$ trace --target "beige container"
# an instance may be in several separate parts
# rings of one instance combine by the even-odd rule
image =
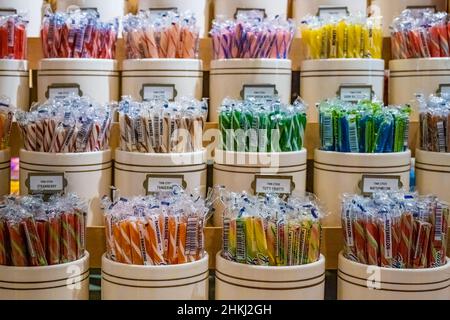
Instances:
[[[191,263],[177,265],[159,266],[149,266],[129,265],[110,261],[104,254],[102,258],[102,279],[101,283],[102,291],[102,300],[208,300],[209,277],[208,262],[208,255],[206,254],[204,258],[198,261]]]
[[[40,102],[45,101],[49,98],[58,97],[65,97],[74,94],[89,96],[99,103],[103,104],[119,100],[119,72],[116,60],[98,59],[44,59],[40,61],[38,73],[38,98]]]
[[[207,172],[206,157],[206,151],[189,153],[167,154],[136,153],[117,150],[115,156],[115,186],[118,190],[121,196],[127,197],[154,193],[162,191],[171,191],[173,185],[182,185],[189,193],[200,189],[202,196],[206,195]]]
[[[445,0],[378,0],[371,0],[371,5],[368,12],[375,16],[383,16],[383,33],[385,37],[390,37],[390,27],[395,17],[399,16],[402,11],[408,8],[414,10],[420,10],[424,8],[430,8],[437,11],[447,11],[447,1]]]
[[[308,15],[317,15],[322,17],[331,16],[335,16],[339,17],[344,16],[348,14],[355,14],[360,13],[366,16],[367,10],[367,0],[293,0],[293,16],[298,25],[304,17]]]
[[[228,191],[235,192],[240,192],[245,191],[251,194],[260,193],[271,193],[292,194],[301,196],[305,194],[306,184],[307,151],[304,149],[298,152],[274,153],[253,153],[233,152],[218,150],[215,151],[215,162],[213,172],[213,184],[224,186]],[[220,226],[223,224],[222,219],[222,208],[216,207],[216,214],[214,215],[213,222],[215,226]]]
[[[288,0],[275,1],[265,0],[214,0],[215,17],[222,16],[226,18],[233,18],[237,16],[237,14],[245,12],[251,10],[255,10],[260,12],[262,17],[272,17],[276,15],[280,15],[287,18]]]
[[[200,35],[203,39],[208,37],[210,16],[210,5],[212,0],[139,0],[138,6],[139,10],[146,10],[150,9],[152,13],[153,12],[157,14],[169,11],[175,11],[173,12],[183,13],[188,11],[194,14],[197,21],[197,25],[200,29]]]
[[[412,121],[418,121],[419,117],[419,106],[417,102],[417,96],[423,95],[427,97],[431,94],[435,94],[441,92],[450,92],[450,58],[431,58],[427,59],[414,59],[394,60],[390,61],[389,97],[389,104],[409,104],[413,107]]]
[[[215,296],[216,300],[306,300],[323,300],[325,292],[325,258],[321,254],[320,261],[306,265],[283,267],[271,267],[247,265],[229,261],[223,258],[220,251],[216,257],[216,273]]]
[[[11,157],[10,153],[10,149],[0,150],[0,197],[5,195],[9,195],[10,193],[10,186],[11,166],[10,161]]]
[[[101,0],[56,0],[57,11],[65,11],[72,6],[76,6],[83,10],[90,10],[95,11],[99,14],[102,21],[109,21],[117,17],[121,17],[125,15],[127,10],[127,0],[107,0],[109,1]]]
[[[423,151],[418,149],[416,151],[415,165],[416,183],[418,192],[425,195],[430,194],[436,195],[440,199],[450,203],[450,153],[440,153]]]
[[[162,98],[173,100],[177,97],[193,97],[199,100],[203,98],[203,64],[202,60],[192,59],[143,59],[141,60],[126,60],[123,62],[122,83],[122,95],[129,95],[136,100],[145,100]]]
[[[30,93],[29,78],[28,61],[24,60],[6,60],[0,59],[0,95],[8,97],[12,105],[23,111],[28,111],[30,106],[29,95]]]
[[[69,263],[57,265],[41,267],[22,267],[0,266],[0,300],[89,300],[89,254],[87,251],[82,259]]]
[[[449,262],[443,267],[429,269],[402,269],[384,268],[376,266],[370,266],[353,262],[345,258],[342,253],[339,254],[338,267],[338,282],[337,287],[339,300],[450,300],[450,264]]]
[[[323,59],[319,60],[307,60],[302,63],[301,67],[300,90],[301,96],[309,106],[308,115],[308,121],[313,123],[318,122],[318,112],[316,105],[326,99],[338,96],[342,99],[348,101],[355,101],[375,96],[380,99],[383,99],[384,89],[384,60],[378,59]]]
[[[342,195],[346,193],[355,194],[360,194],[364,192],[376,191],[373,187],[379,186],[393,189],[402,188],[409,190],[410,182],[411,152],[409,151],[397,153],[373,154],[344,153],[316,150],[314,161],[314,192],[330,213],[323,221],[324,225],[328,227],[341,227],[341,205]]]
[[[210,121],[217,122],[218,118],[219,109],[224,98],[242,99],[246,97],[271,98],[277,94],[283,103],[290,103],[291,97],[291,91],[292,65],[291,60],[283,59],[225,59],[221,60],[214,60],[211,62],[210,81]]]
[[[27,37],[40,37],[40,29],[42,17],[42,9],[44,1],[42,0],[4,0],[0,0],[0,15],[25,14],[29,22],[27,29]]]
[[[87,226],[104,226],[103,215],[101,208],[101,198],[106,195],[110,195],[110,187],[112,183],[112,164],[111,151],[90,152],[88,153],[58,154],[35,152],[20,150],[20,192],[24,195],[29,193],[29,189],[27,181],[31,174],[40,173],[64,173],[64,179],[66,182],[65,193],[76,193],[81,199],[89,200],[89,210],[87,220]]]

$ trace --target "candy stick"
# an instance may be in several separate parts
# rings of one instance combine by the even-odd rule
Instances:
[[[416,221],[418,231],[417,234],[416,243],[412,257],[413,260],[412,265],[413,268],[425,268],[429,265],[427,264],[428,252],[428,247],[432,226],[430,223],[420,221]]]
[[[40,241],[37,228],[34,220],[31,216],[21,222],[21,227],[25,236],[26,241],[27,245],[29,259],[28,261],[31,266],[43,266],[47,265],[47,263],[44,250]]]
[[[49,216],[48,234],[47,243],[48,243],[47,250],[47,258],[49,265],[53,265],[61,263],[61,255],[60,257],[61,247],[60,243],[61,235],[61,221],[59,216]]]
[[[76,232],[75,221],[75,217],[74,213],[64,212],[66,213],[61,214],[61,228],[62,240],[61,257],[61,261],[64,263],[72,262],[77,260],[77,240],[75,232]]]
[[[184,242],[182,243],[183,253],[178,253],[181,249],[180,244],[180,234],[179,236],[181,222],[177,221],[177,217],[173,216],[169,216],[168,219],[168,226],[167,224],[168,230],[168,248],[167,259],[169,264],[185,263],[183,261],[185,255],[184,250],[184,246],[185,246]],[[182,260],[179,262],[180,256]]]
[[[9,250],[8,241],[8,235],[6,222],[4,221],[0,218],[0,265],[7,265],[8,263]]]
[[[129,224],[129,231],[130,237],[131,251],[132,263],[136,265],[144,265],[145,248],[140,244],[144,244],[143,243],[139,232],[138,221],[130,221]]]
[[[12,266],[22,267],[24,266],[28,266],[27,251],[26,246],[26,242],[23,236],[22,229],[20,223],[13,221],[7,221],[7,225],[9,236],[11,248],[11,260]]]
[[[129,221],[125,220],[119,222],[120,231],[120,235],[121,239],[120,243],[123,253],[123,255],[124,263],[129,264],[133,263],[132,262],[132,252],[130,234],[130,225]]]
[[[187,263],[187,255],[185,250],[186,246],[187,227],[187,223],[185,221],[181,221],[178,223],[177,238],[177,248],[178,246],[177,254],[178,258],[177,262],[178,264],[182,264]]]
[[[400,240],[398,252],[399,256],[398,257],[398,261],[400,268],[408,268],[411,264],[410,256],[411,252],[412,241],[413,225],[413,215],[409,212],[407,212],[402,215],[400,225],[401,223],[400,229],[401,228]]]

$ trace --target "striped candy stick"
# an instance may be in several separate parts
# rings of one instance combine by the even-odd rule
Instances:
[[[372,215],[368,215],[367,220],[366,226],[367,248],[367,264],[372,265],[378,266],[380,263],[380,250],[378,240],[379,242],[379,233],[378,224],[376,218]]]
[[[400,225],[400,240],[398,252],[398,260],[399,268],[408,268],[411,264],[411,260],[410,258],[412,245],[413,225],[413,216],[410,212],[406,212],[402,214]]]
[[[379,238],[380,254],[380,263],[381,267],[385,267],[389,268],[393,266],[393,228],[393,219],[386,212],[381,219],[378,219]]]
[[[70,212],[66,212],[61,215],[61,230],[62,240],[61,257],[61,261],[64,263],[72,262],[77,260],[77,243],[75,223],[75,214]]]
[[[120,232],[120,237],[121,241],[120,242],[123,253],[123,255],[124,263],[128,264],[132,264],[132,254],[131,245],[130,230],[129,221],[125,220],[123,220],[119,222]]]
[[[6,222],[4,220],[0,219],[0,265],[6,265],[8,264],[8,260],[7,258],[10,253],[9,254],[9,250],[8,248],[8,253],[7,250],[8,246],[9,248],[7,236],[8,237]]]
[[[112,226],[113,242],[115,257],[116,261],[120,263],[126,263],[122,245],[122,239],[121,234],[120,225],[118,221],[115,221]],[[112,255],[110,258],[114,258]]]
[[[129,221],[129,229],[130,239],[131,249],[132,263],[135,265],[144,265],[144,260],[145,250],[142,249],[145,249],[141,245],[141,238],[140,236],[138,223],[137,219],[132,219],[134,220]]]
[[[75,215],[75,227],[77,246],[77,259],[81,259],[84,256],[86,247],[86,243],[85,239],[86,235],[86,217],[85,213],[80,210],[76,209],[74,213]]]
[[[109,214],[104,215],[105,223],[105,230],[106,246],[106,250],[107,256],[110,260],[115,261],[116,261],[115,247],[114,245],[113,224],[114,226],[113,216]]]
[[[412,258],[412,267],[415,269],[423,268],[427,268],[428,264],[427,262],[428,256],[428,250],[430,237],[432,226],[430,223],[420,221],[419,219],[414,222],[417,226],[417,233],[415,241],[415,245],[413,249]]]
[[[49,221],[47,239],[47,258],[49,265],[55,265],[61,263],[61,244],[62,240],[61,233],[61,220],[59,216],[55,215],[49,217]]]
[[[263,218],[261,217],[255,217],[254,220],[254,235],[257,254],[256,257],[259,265],[269,265],[268,249],[267,242],[266,234],[264,226]]]
[[[140,246],[142,253],[143,265],[154,265],[154,263],[152,257],[152,243],[151,243],[149,235],[147,231],[147,227],[148,221],[144,218],[140,218],[137,220],[137,224],[140,240],[141,241]]]
[[[187,228],[187,224],[186,220],[183,218],[179,221],[178,225],[177,236],[177,253],[178,259],[177,264],[183,264],[188,262],[188,260],[186,250]]]
[[[36,151],[41,152],[45,151],[44,150],[44,146],[45,142],[44,139],[45,131],[44,122],[42,121],[36,121]]]
[[[27,245],[29,261],[30,266],[43,266],[47,265],[47,262],[43,248],[39,238],[39,236],[34,218],[28,217],[21,221],[21,226],[23,229]]]
[[[7,227],[9,235],[11,250],[11,262],[12,266],[28,266],[27,250],[26,246],[26,242],[23,236],[22,229],[19,222],[9,220],[11,221],[7,221]]]
[[[353,220],[354,237],[356,252],[356,257],[359,263],[366,264],[367,264],[367,258],[366,235],[366,220],[362,217],[357,216],[357,218]]]
[[[42,245],[43,250],[46,257],[47,248],[48,234],[48,220],[36,220],[36,225],[38,236],[39,236],[39,240]]]
[[[161,234],[159,226],[159,220],[157,216],[153,216],[148,218],[146,226],[146,243],[150,248],[150,256],[152,261],[154,265],[165,265],[166,263],[164,256],[164,253],[162,243]]]
[[[181,222],[179,221],[179,217],[172,215],[168,216],[168,226],[167,224],[168,232],[168,251],[166,259],[169,264],[175,264],[180,263],[179,259],[181,255],[182,262],[185,254],[184,250],[185,246],[184,241],[182,245],[183,250],[183,254],[178,252],[181,248],[179,242],[180,233],[180,228],[179,226]]]
[[[272,266],[276,266],[277,264],[276,259],[278,254],[277,249],[277,227],[275,222],[270,220],[267,222],[266,235],[268,250],[269,265]]]

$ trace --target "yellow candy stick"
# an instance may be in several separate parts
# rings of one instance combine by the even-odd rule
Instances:
[[[256,243],[257,255],[258,264],[261,265],[268,265],[269,263],[268,248],[266,236],[263,219],[260,217],[255,217],[253,218],[254,228],[254,238]]]

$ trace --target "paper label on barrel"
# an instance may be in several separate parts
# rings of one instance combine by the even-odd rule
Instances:
[[[28,178],[26,182],[27,187],[30,194],[53,194],[62,193],[64,190],[66,185],[66,181],[64,177],[64,173],[29,173]]]
[[[272,101],[275,95],[279,94],[278,93],[275,85],[245,85],[243,86],[243,90],[241,93],[242,98],[246,100],[247,99],[260,99],[268,101]]]
[[[341,100],[348,102],[357,102],[361,100],[371,100],[373,91],[372,86],[368,85],[342,85],[339,89],[339,96]]]
[[[6,16],[13,15],[17,14],[17,10],[13,8],[0,8],[0,16]]]
[[[339,18],[346,17],[349,13],[348,7],[346,6],[332,6],[334,7],[326,6],[320,6],[318,10],[317,16],[321,18],[327,19],[331,17]]]
[[[431,10],[434,14],[435,13],[437,12],[437,8],[436,5],[414,5],[410,6],[407,6],[406,9],[411,10],[413,14],[417,14],[422,13],[425,11]]]
[[[46,97],[51,100],[52,99],[64,99],[73,95],[77,96],[81,96],[80,86],[77,84],[63,84],[59,85],[57,84],[53,84],[55,85],[50,85],[46,94]]]
[[[448,94],[446,95],[450,94],[450,84],[440,84],[439,86],[439,90],[438,88],[437,93],[442,95],[443,94]]]
[[[254,13],[254,17],[255,16],[262,20],[263,19],[267,16],[264,8],[237,8],[234,17],[237,18],[239,14],[240,15],[247,15],[251,12]]]
[[[151,8],[147,9],[149,10],[151,15],[157,15],[159,16],[167,14],[168,12],[172,12],[176,13],[178,12],[178,8],[174,7],[169,7],[165,8]],[[145,10],[140,10],[143,11]]]
[[[398,191],[401,187],[401,181],[400,183],[401,177],[399,176],[374,176],[364,175],[362,181],[362,191],[363,195],[368,196],[372,195],[373,193],[380,192]]]
[[[176,92],[175,85],[143,85],[143,88],[141,94],[142,98],[144,101],[155,100],[166,100],[173,101],[176,96]]]
[[[254,189],[256,194],[285,194],[290,195],[293,190],[293,180],[292,176],[255,176]]]
[[[98,17],[100,17],[100,14],[98,8],[94,7],[81,7],[80,10],[87,13],[92,13],[96,15]]]
[[[180,186],[186,189],[186,183],[183,175],[173,175],[175,176],[167,175],[148,175],[146,181],[144,182],[144,186],[148,195],[161,192],[171,192],[175,186]]]

